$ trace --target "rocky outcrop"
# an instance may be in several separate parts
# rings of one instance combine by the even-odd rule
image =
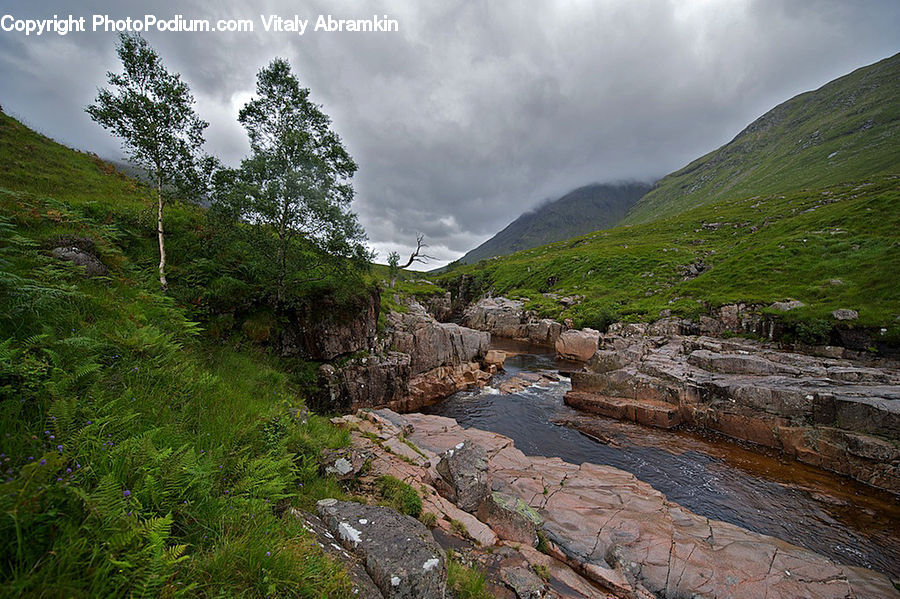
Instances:
[[[482,299],[467,308],[463,316],[463,324],[467,327],[488,332],[498,337],[514,339],[540,345],[553,347],[561,333],[565,330],[565,326],[551,319],[539,319],[535,313],[525,310],[521,301],[499,297]]]
[[[102,276],[108,274],[108,270],[98,256],[95,243],[91,238],[72,235],[63,235],[51,239],[48,243],[52,257],[57,259],[70,262],[78,266],[83,267],[85,276]]]
[[[452,419],[418,414],[397,415],[381,411],[340,418],[337,422],[350,428],[353,445],[372,453],[371,475],[391,474],[410,484],[422,494],[423,510],[436,514],[436,525],[449,535],[461,529],[468,535],[494,547],[487,553],[516,555],[520,565],[505,557],[500,573],[508,588],[520,593],[542,592],[554,597],[623,597],[627,598],[674,597],[861,598],[898,596],[888,577],[866,569],[845,566],[781,540],[693,514],[629,473],[607,466],[569,464],[557,458],[525,457],[508,438],[497,434],[462,428]],[[506,542],[488,524],[459,509],[438,494],[431,483],[441,477],[434,469],[440,455],[462,443],[480,446],[484,451],[491,488],[507,507],[520,502],[539,516],[534,525],[544,538],[543,555],[525,543]],[[517,568],[531,564],[550,579],[542,591],[535,581]],[[416,447],[407,454],[398,454],[406,445],[399,436]],[[482,509],[484,520],[497,522]]]
[[[366,571],[386,599],[445,599],[447,568],[444,553],[436,543],[430,531],[417,520],[388,508],[332,499],[323,499],[317,503],[317,511],[332,533],[347,550],[359,556],[365,564]]]
[[[781,450],[806,463],[833,470],[878,487],[900,493],[900,372],[893,363],[883,362],[879,368],[843,359],[816,357],[783,351],[762,343],[741,339],[728,340],[673,334],[665,323],[650,326],[630,325],[610,328],[616,333],[603,336],[602,348],[592,357],[583,371],[572,374],[572,391],[566,396],[566,403],[581,410],[663,428],[685,425],[717,431],[738,439]]]
[[[389,352],[382,355],[373,353],[352,359],[341,365],[323,364],[318,371],[318,391],[310,402],[321,411],[345,413],[368,407],[378,407],[402,401],[410,395],[410,355],[397,352]]]
[[[563,332],[556,341],[555,347],[557,355],[563,359],[578,361],[585,361],[591,358],[599,347],[600,333],[593,329],[587,328],[579,330],[568,330]]]
[[[292,312],[281,332],[280,349],[283,356],[299,356],[314,360],[332,360],[340,356],[371,350],[375,346],[377,317],[380,309],[380,295],[376,289],[352,302],[344,304],[329,296],[317,297],[305,307]]]
[[[410,355],[410,369],[413,376],[443,366],[454,366],[479,360],[487,353],[491,334],[450,323],[439,323],[419,305],[414,303],[409,312],[404,314],[393,312],[388,316],[388,324],[390,331],[387,335],[389,339],[389,345],[392,350]]]
[[[399,411],[417,410],[464,389],[484,386],[490,380],[490,373],[483,371],[480,362],[488,352],[490,334],[449,323],[439,323],[420,305],[413,301],[407,313],[392,312],[387,319],[387,326],[382,336],[381,349],[355,356],[336,364],[325,364],[318,369],[318,392],[312,403],[326,411],[351,412],[364,408],[388,406]]]

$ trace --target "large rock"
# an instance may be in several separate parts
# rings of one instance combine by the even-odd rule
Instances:
[[[93,251],[94,246],[92,240],[84,238],[74,238],[74,242],[70,239],[64,240],[70,243],[52,248],[51,253],[53,257],[65,261],[69,261],[76,265],[84,267],[86,277],[106,275],[108,271],[106,267]],[[78,239],[83,239],[79,244]]]
[[[390,329],[390,344],[392,349],[410,355],[410,364],[411,374],[415,375],[444,366],[454,366],[479,360],[487,353],[491,334],[450,323],[438,323],[419,304],[413,304],[410,308],[410,312],[404,314],[393,312],[387,317]]]
[[[770,599],[805,597],[827,599],[897,597],[889,578],[873,571],[840,565],[822,556],[777,539],[694,514],[628,473],[608,466],[590,464],[574,465],[555,458],[525,456],[506,438],[493,433],[460,427],[454,420],[442,417],[412,414],[405,417],[414,429],[409,439],[425,452],[441,453],[461,442],[478,444],[486,451],[489,476],[495,489],[523,501],[545,518],[541,528],[548,537],[550,552],[619,597],[766,597]]]
[[[325,499],[318,502],[317,511],[330,530],[345,548],[361,557],[364,562],[366,571],[386,599],[444,599],[446,591],[446,563],[444,554],[427,528],[416,520],[386,507],[372,506],[332,499]]]
[[[562,333],[557,340],[555,346],[557,355],[563,359],[579,361],[586,361],[593,357],[599,346],[600,335],[599,331],[592,329],[587,328],[579,330],[568,330]]]
[[[517,497],[499,492],[493,492],[484,499],[478,508],[477,515],[479,519],[489,525],[500,538],[509,541],[536,546],[538,542],[537,531],[543,522],[541,516],[526,503]]]
[[[287,323],[281,331],[280,345],[282,356],[300,356],[314,360],[331,360],[339,356],[368,350],[374,347],[377,330],[376,326],[380,307],[380,293],[374,290],[349,302],[341,302],[330,296],[317,297],[310,300],[304,307],[296,309],[289,315]]]
[[[318,373],[318,385],[319,391],[313,399],[314,406],[326,412],[350,412],[362,408],[379,407],[403,400],[409,395],[410,363],[409,355],[396,352],[390,352],[384,355],[371,354],[353,359],[340,366],[325,364],[320,367]]]
[[[566,327],[560,323],[549,319],[539,319],[535,313],[525,310],[522,301],[499,298],[484,298],[467,308],[463,316],[463,324],[468,327],[487,332],[498,337],[514,339],[545,346],[553,346]]]
[[[471,513],[475,512],[488,493],[487,467],[485,450],[480,446],[470,443],[461,442],[442,454],[436,468],[446,484],[440,486],[439,491],[463,510]]]

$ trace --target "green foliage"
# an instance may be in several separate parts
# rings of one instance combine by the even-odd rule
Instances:
[[[257,74],[257,96],[240,109],[239,120],[249,135],[251,155],[242,162],[238,170],[219,173],[216,179],[216,206],[221,215],[249,223],[243,233],[253,233],[251,244],[262,248],[263,263],[269,267],[268,283],[275,289],[275,303],[280,308],[297,281],[288,280],[291,274],[303,273],[305,280],[317,280],[332,268],[349,260],[362,265],[371,257],[362,244],[364,233],[355,216],[349,209],[353,196],[351,178],[358,168],[331,127],[331,120],[309,98],[309,90],[301,87],[285,59],[275,59]]]
[[[464,565],[455,555],[448,558],[448,587],[454,594],[457,599],[490,599],[494,596],[486,589],[486,581],[484,573],[479,569]]]
[[[421,512],[419,516],[420,522],[429,528],[434,528],[437,524],[437,517],[434,513],[430,512]]]
[[[279,517],[275,506],[311,507],[318,498],[337,495],[336,482],[320,477],[316,459],[321,448],[346,445],[348,435],[317,415],[307,417],[293,379],[277,358],[259,350],[204,346],[196,326],[172,297],[167,297],[116,248],[122,236],[114,229],[97,223],[72,206],[60,207],[22,195],[0,192],[4,213],[0,219],[0,291],[6,310],[0,313],[0,429],[3,475],[0,489],[0,580],[5,594],[31,596],[259,596],[346,597],[350,591],[348,578],[295,523]],[[87,279],[76,267],[50,259],[39,240],[65,231],[91,236],[102,256],[118,265],[113,277]]]
[[[900,158],[900,145],[896,141],[900,131],[900,53],[874,64],[861,68],[814,91],[803,93],[776,107],[752,123],[729,143],[660,180],[652,190],[640,200],[624,222],[635,224],[676,215],[697,206],[757,195],[793,192],[810,187],[821,187],[883,174],[896,174]]]
[[[379,476],[376,482],[377,490],[386,505],[393,508],[399,512],[417,518],[420,516],[422,509],[422,502],[417,492],[408,484],[390,475]]]
[[[121,139],[125,151],[134,164],[147,170],[156,187],[158,208],[157,229],[160,256],[159,277],[162,288],[167,289],[163,226],[164,187],[174,183],[183,191],[196,187],[201,176],[197,174],[198,152],[203,143],[203,131],[209,125],[194,114],[194,100],[187,86],[177,74],[169,73],[162,64],[160,57],[139,34],[120,34],[117,53],[123,67],[122,74],[108,72],[108,82],[112,89],[100,89],[94,104],[87,107],[86,111],[95,121]],[[208,159],[204,162],[212,169],[212,160]]]
[[[643,224],[622,226],[471,266],[462,266],[437,278],[441,286],[459,289],[464,283],[471,289],[527,299],[527,306],[545,317],[573,319],[576,327],[604,328],[609,322],[655,320],[665,308],[678,316],[694,318],[714,307],[737,302],[767,306],[774,302],[796,298],[807,306],[773,315],[796,327],[802,339],[821,340],[825,330],[835,324],[830,312],[839,308],[858,309],[860,316],[853,326],[876,326],[888,329],[882,339],[900,339],[900,296],[896,294],[895,273],[900,266],[900,247],[896,242],[896,231],[900,229],[900,189],[895,175],[791,193],[746,197],[695,208],[680,215]],[[569,307],[558,300],[569,295],[582,295],[585,299]],[[702,263],[704,269],[698,276],[688,275],[689,266]]]

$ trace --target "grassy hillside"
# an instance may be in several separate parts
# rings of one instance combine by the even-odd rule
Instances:
[[[208,253],[210,232],[199,209],[175,203],[167,213],[174,278],[172,295],[161,295],[154,274],[153,209],[140,186],[93,156],[64,148],[0,113],[0,347],[0,595],[68,597],[161,596],[350,597],[349,577],[320,550],[298,521],[280,516],[291,505],[309,509],[319,497],[342,495],[335,481],[320,476],[317,458],[321,448],[342,446],[348,438],[321,416],[304,416],[304,395],[313,365],[283,360],[235,331],[224,341],[213,339],[195,319],[209,314],[209,299],[202,295],[200,266],[208,262],[210,272],[232,268],[224,255],[219,268]],[[48,245],[61,235],[91,239],[110,274],[86,279],[80,267],[51,258]],[[213,297],[241,303],[222,286]]]
[[[650,189],[650,184],[631,182],[618,184],[594,184],[580,188],[520,216],[496,235],[462,257],[459,262],[469,264],[479,260],[508,254],[614,226],[622,220],[636,201]]]
[[[785,193],[811,187],[819,187],[875,175],[900,173],[900,53],[835,80],[817,90],[801,94],[776,107],[752,123],[727,144],[660,180],[653,189],[636,204],[624,222],[634,224],[674,215],[701,205],[760,194]]]
[[[775,301],[798,299],[808,306],[782,314],[785,319],[802,322],[809,335],[828,330],[833,322],[830,312],[841,307],[859,310],[859,324],[886,327],[885,338],[900,339],[900,298],[895,277],[900,267],[900,245],[896,239],[900,224],[900,177],[893,175],[784,194],[762,194],[698,207],[676,216],[636,225],[627,225],[468,266],[460,267],[437,280],[448,288],[459,275],[471,275],[486,292],[530,298],[530,306],[553,318],[573,318],[577,326],[604,327],[615,320],[656,320],[661,310],[671,309],[675,315],[694,316],[716,306],[740,301],[767,305]],[[551,297],[542,295],[548,291],[560,296],[571,294],[584,295],[585,301],[568,309]],[[689,266],[702,264],[700,276],[693,276]]]

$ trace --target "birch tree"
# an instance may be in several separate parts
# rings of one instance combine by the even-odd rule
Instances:
[[[182,183],[195,177],[203,139],[203,133],[208,124],[197,116],[194,110],[194,99],[187,85],[178,74],[168,72],[154,49],[139,34],[121,34],[116,51],[124,69],[121,73],[107,72],[109,88],[100,89],[94,103],[85,108],[92,119],[121,139],[124,150],[130,161],[146,170],[151,178],[157,207],[157,232],[159,251],[159,281],[164,292],[168,287],[166,276],[166,257],[163,220],[166,189],[173,185],[184,190]]]

